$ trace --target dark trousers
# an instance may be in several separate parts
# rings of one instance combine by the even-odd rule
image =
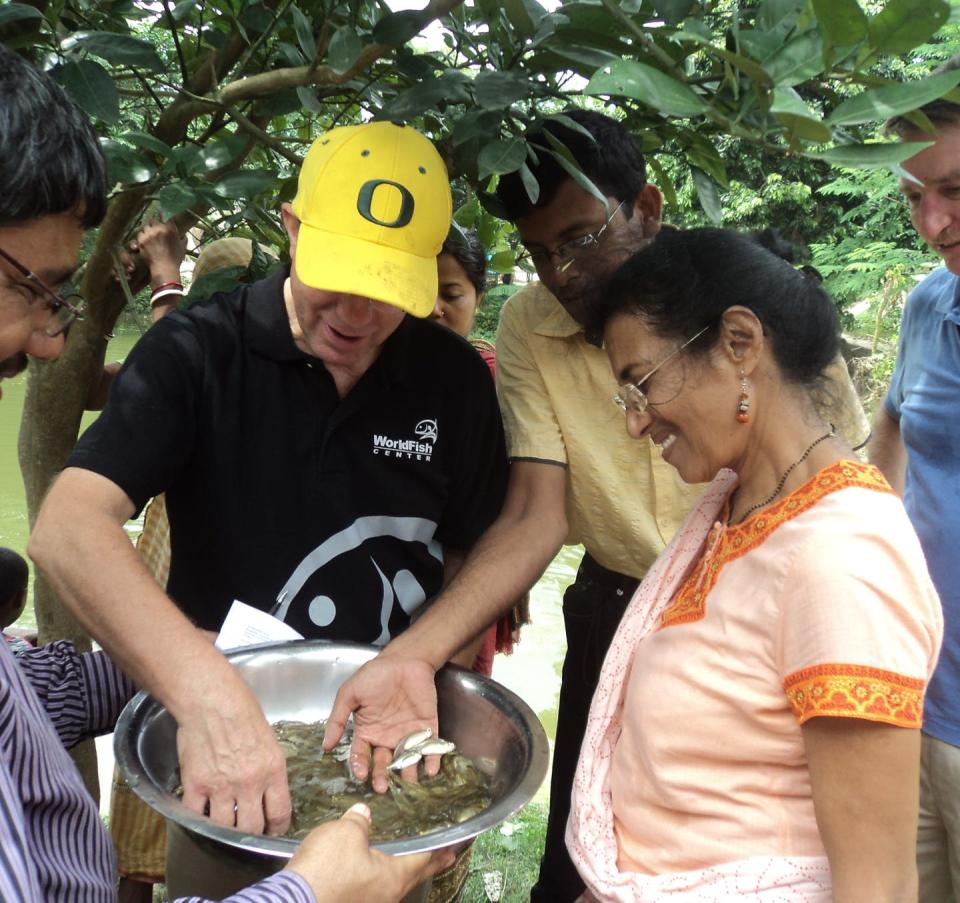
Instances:
[[[530,903],[571,903],[584,891],[584,885],[567,852],[564,838],[569,811],[572,786],[593,694],[604,658],[627,605],[639,581],[634,578],[608,570],[585,554],[575,581],[566,590],[562,601],[567,647],[562,673],[552,771],[550,802],[545,847],[537,883],[531,890]]]

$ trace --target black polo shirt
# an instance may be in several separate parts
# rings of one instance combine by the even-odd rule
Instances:
[[[323,362],[298,350],[292,338],[282,296],[283,274],[164,317],[137,343],[113,384],[107,408],[83,436],[66,465],[98,472],[121,488],[139,511],[151,496],[166,492],[171,529],[172,559],[168,592],[199,626],[216,630],[234,598],[266,610],[281,598],[280,616],[306,636],[384,643],[408,624],[410,613],[441,589],[443,547],[467,550],[499,513],[506,485],[506,455],[494,387],[485,363],[463,339],[430,322],[405,317],[374,363],[342,401]]]

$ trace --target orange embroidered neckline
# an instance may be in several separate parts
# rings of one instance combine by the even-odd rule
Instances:
[[[728,526],[718,522],[710,532],[701,558],[661,616],[661,627],[692,622],[704,617],[706,600],[725,564],[747,553],[768,538],[778,527],[806,511],[827,495],[846,488],[855,487],[893,493],[891,488],[877,467],[853,460],[842,460],[829,465],[784,498],[739,524]]]

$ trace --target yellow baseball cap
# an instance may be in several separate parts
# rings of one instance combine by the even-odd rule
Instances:
[[[294,264],[298,278],[306,285],[328,291],[354,294],[392,304],[420,318],[432,313],[437,293],[437,256],[449,230],[452,212],[449,178],[444,163],[431,142],[417,130],[388,122],[376,122],[361,125],[340,127],[321,135],[310,147],[301,170],[292,208],[300,223]]]

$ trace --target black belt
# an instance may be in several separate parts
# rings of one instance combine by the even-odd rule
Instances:
[[[611,570],[601,565],[587,553],[585,552],[577,574],[577,582],[592,582],[612,591],[620,590],[624,593],[632,594],[640,582],[638,578]]]

